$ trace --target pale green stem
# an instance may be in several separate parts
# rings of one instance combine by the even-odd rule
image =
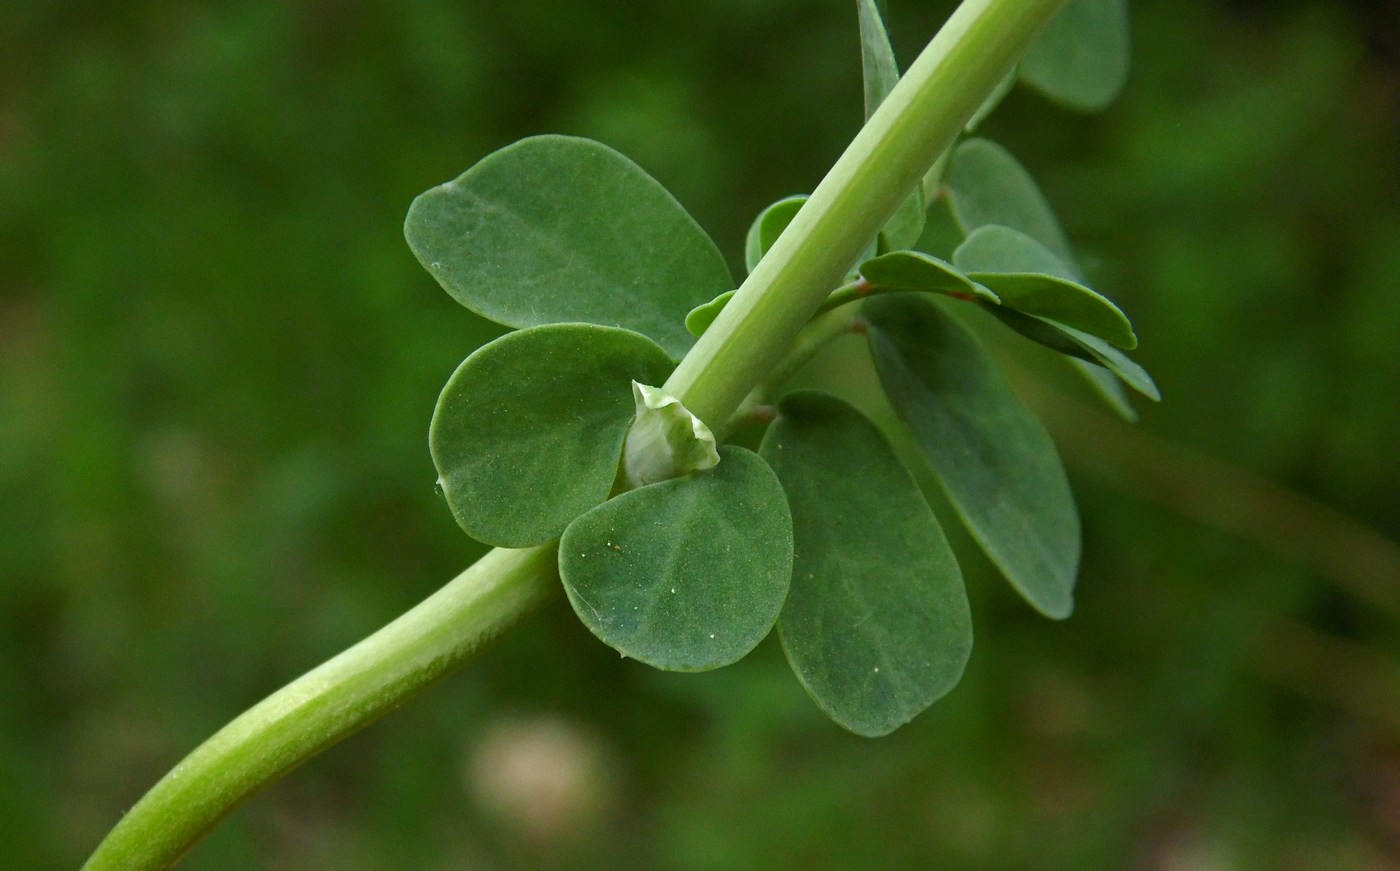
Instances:
[[[817,315],[822,316],[855,302],[874,296],[895,293],[906,293],[911,291],[906,287],[888,287],[871,284],[864,279],[844,285],[832,292],[818,308]],[[986,304],[987,300],[959,292],[945,292],[946,295],[962,300]]]
[[[833,340],[851,332],[859,320],[848,313],[838,312],[828,312],[813,319],[799,334],[791,349],[760,384],[751,391],[717,436],[722,438],[754,414],[758,408],[766,403],[775,392]]]
[[[743,399],[788,354],[796,336],[883,225],[1065,0],[965,0],[875,113],[733,299],[668,380],[665,389],[705,422],[726,421]],[[396,707],[426,685],[458,667],[491,640],[553,596],[558,588],[553,545],[523,550],[495,550],[403,617],[259,703],[196,749],[134,806],[88,860],[87,869],[158,869],[172,866],[210,829],[252,795],[316,753]]]
[[[809,319],[874,237],[1000,82],[1038,32],[1064,4],[1065,0],[965,0],[900,80],[727,305],[668,380],[665,389],[701,419],[712,423],[726,421],[745,397],[780,360]]]
[[[843,335],[850,333],[858,321],[850,312],[830,311],[817,317],[800,333],[789,352],[770,372],[757,390],[764,392],[770,392],[782,386],[828,344]]]
[[[854,302],[876,293],[884,292],[884,289],[875,287],[862,278],[839,287],[828,296],[817,309],[817,316],[824,315],[850,303]]]
[[[158,869],[173,866],[201,837],[250,797],[323,749],[402,704],[409,696],[450,672],[557,593],[556,544],[521,550],[494,549],[425,601],[374,634],[271,695],[238,717],[193,751],[131,808],[89,859],[84,869]]]

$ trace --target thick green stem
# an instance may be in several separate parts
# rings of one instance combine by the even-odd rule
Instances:
[[[250,797],[320,751],[400,705],[411,695],[452,671],[509,628],[553,597],[558,589],[555,544],[522,550],[494,549],[436,593],[389,625],[263,700],[223,728],[178,764],[124,816],[86,863],[85,870],[170,868],[207,832]]]
[[[1064,4],[1065,0],[965,0],[897,84],[735,295],[668,380],[665,389],[701,419],[713,424],[725,422],[749,393],[788,350],[795,337],[868,244],[1000,82],[1040,30]]]
[[[1065,0],[965,0],[882,104],[733,299],[668,380],[665,388],[704,421],[722,423],[790,351],[795,338],[859,255]],[[416,691],[460,666],[496,636],[547,601],[558,589],[554,545],[522,550],[495,550],[403,617],[256,705],[196,749],[134,806],[91,856],[87,869],[158,869],[172,866],[210,829],[252,795],[316,753],[396,707]]]

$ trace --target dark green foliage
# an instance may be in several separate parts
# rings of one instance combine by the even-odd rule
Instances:
[[[954,148],[945,189],[951,217],[965,237],[959,245],[965,260],[983,266],[1044,272],[1079,285],[1082,273],[1058,219],[1032,177],[1006,149],[985,139],[970,139]],[[1084,360],[1069,358],[1066,363],[1122,418],[1132,421],[1137,416],[1118,377]],[[1004,278],[1004,290],[1030,292],[1042,289],[1044,279]],[[1125,319],[1117,323],[1114,337],[1132,348],[1137,341]],[[990,256],[978,264],[984,253]]]
[[[1006,307],[1047,319],[1095,335],[1127,350],[1136,347],[1137,339],[1127,318],[1119,308],[1102,295],[1068,278],[1069,269],[1031,238],[1007,227],[988,225],[975,230],[954,253],[953,263],[973,280],[991,289]]]
[[[792,523],[781,485],[762,459],[741,447],[724,447],[719,466],[624,493],[578,518],[567,528],[560,544],[560,574],[577,615],[599,638],[623,654],[659,668],[677,671],[702,671],[730,664],[745,656],[768,634],[785,599],[792,570]]]
[[[520,141],[488,156],[458,178],[426,192],[415,200],[405,222],[405,236],[422,265],[463,305],[499,323],[515,327],[573,321],[622,326],[651,337],[678,358],[693,342],[682,321],[689,310],[733,286],[722,257],[704,232],[664,188],[628,159],[599,143],[571,137],[541,136]]]
[[[863,308],[870,323],[869,340],[881,382],[894,409],[913,434],[951,502],[984,552],[1031,604],[1051,618],[1065,618],[1071,613],[1081,548],[1079,519],[1057,451],[1044,427],[1016,398],[973,337],[928,299],[891,297],[871,300]]]
[[[879,430],[846,403],[820,392],[798,392],[783,399],[779,418],[764,437],[762,455],[774,467],[792,506],[795,549],[792,586],[778,622],[782,646],[795,673],[821,709],[848,730],[870,737],[887,734],[910,720],[957,684],[972,648],[972,621],[958,565],[931,509]]]
[[[1000,225],[1019,231],[1047,248],[1077,274],[1073,252],[1056,216],[1028,171],[1003,147],[986,139],[968,139],[953,150],[944,184],[954,217],[966,235],[986,225]]]
[[[1007,326],[1021,335],[1060,353],[1073,357],[1082,362],[1094,363],[1116,376],[1142,395],[1154,401],[1160,401],[1160,392],[1150,375],[1140,366],[1120,351],[1098,337],[1081,331],[1057,321],[1029,314],[1004,306],[985,306],[986,310]]]
[[[433,453],[449,503],[463,528],[481,540],[510,547],[541,543],[564,531],[559,565],[570,600],[586,626],[622,654],[668,670],[701,671],[739,660],[765,637],[785,598],[795,557],[798,572],[782,635],[793,669],[821,708],[843,726],[864,735],[886,734],[925,708],[955,684],[971,649],[971,625],[957,564],[924,498],[875,427],[835,399],[806,394],[783,403],[783,418],[763,440],[763,456],[776,466],[783,488],[761,459],[739,448],[726,449],[715,468],[711,430],[674,397],[653,393],[668,418],[631,426],[630,382],[661,385],[664,353],[637,334],[598,326],[555,324],[503,337],[467,359],[442,394],[432,433]],[[863,258],[855,281],[833,292],[823,312],[875,294],[865,305],[871,353],[886,395],[973,538],[1033,607],[1056,619],[1070,614],[1080,555],[1079,519],[1058,455],[1045,429],[1012,393],[975,339],[924,296],[931,293],[979,304],[1017,332],[1079,364],[1110,371],[1155,399],[1151,378],[1112,346],[1132,348],[1138,340],[1121,309],[1082,283],[1064,232],[1032,177],[1006,150],[986,140],[968,140],[954,150],[944,186],[961,236],[950,263],[910,248],[923,233],[925,208],[921,185],[871,244],[882,256]],[[606,146],[572,137],[533,137],[490,155],[457,179],[417,198],[405,229],[417,256],[459,301],[509,324],[581,320],[635,326],[675,352],[709,327],[734,294],[706,236],[655,181]],[[876,3],[858,2],[867,117],[898,82],[897,64]],[[749,227],[744,258],[750,271],[791,224],[807,197],[794,195],[766,207]],[[724,291],[694,306],[700,287]],[[709,460],[701,465],[674,460],[680,454]],[[789,503],[797,524],[794,558]],[[686,343],[675,336],[683,313]]]
[[[450,378],[439,397],[430,430],[430,446],[443,494],[462,529],[482,542],[505,547],[525,547],[556,539],[571,520],[606,499],[613,485],[624,439],[633,420],[632,382],[661,383],[672,368],[665,352],[646,337],[621,329],[584,324],[558,324],[531,328],[503,336],[470,355]]]
[[[1001,301],[995,293],[969,278],[950,264],[930,255],[917,251],[895,251],[867,261],[860,265],[860,274],[874,288],[897,292],[931,292],[966,298],[978,298],[996,304]]]

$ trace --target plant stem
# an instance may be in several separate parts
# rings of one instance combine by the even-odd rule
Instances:
[[[859,319],[847,313],[830,311],[816,317],[802,329],[789,351],[774,367],[765,379],[752,390],[716,436],[721,439],[754,414],[755,409],[766,403],[776,391],[824,348],[837,338],[853,331]]]
[[[746,395],[778,366],[807,322],[897,208],[1065,0],[965,0],[870,119],[730,303],[674,372],[664,388],[706,423],[726,422]],[[546,602],[558,589],[554,544],[525,550],[494,550],[400,619],[259,703],[196,749],[132,808],[89,859],[85,869],[155,869],[173,866],[210,829],[252,795],[316,753],[396,707],[414,693],[461,665],[492,639]]]
[[[855,330],[859,319],[849,312],[830,311],[816,317],[798,336],[789,352],[773,368],[757,389],[761,395],[770,394],[793,376],[820,351],[837,338]]]
[[[271,695],[220,730],[177,765],[126,814],[87,861],[84,869],[155,869],[172,867],[199,839],[247,799],[313,755],[402,704],[408,697],[450,672],[557,593],[556,544],[520,550],[494,549],[425,601],[379,631]]]
[[[849,303],[864,298],[876,290],[865,278],[858,276],[856,280],[847,283],[831,292],[817,309],[814,319],[828,313]]]
[[[856,281],[850,282],[838,288],[829,295],[818,308],[817,315],[819,317],[851,303],[885,290],[875,287],[862,278]]]
[[[1041,29],[1064,4],[1065,0],[965,0],[904,75],[731,300],[668,380],[664,388],[710,425],[727,421],[747,395],[782,357],[807,321],[885,223],[947,148]]]
[[[886,294],[910,292],[908,287],[893,287],[877,285],[863,280],[849,283],[832,292],[817,310],[817,316],[813,322],[845,306],[872,297]],[[986,304],[988,300],[963,293],[959,292],[945,292],[944,295],[965,301]]]

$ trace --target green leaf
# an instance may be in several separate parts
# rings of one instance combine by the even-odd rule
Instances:
[[[896,211],[880,232],[881,251],[894,251],[910,248],[917,243],[923,231],[926,208],[921,186],[916,185],[912,193],[901,202]]]
[[[1078,288],[1078,270],[1027,234],[996,224],[988,224],[974,229],[953,254],[956,263],[961,250],[963,263],[1004,269],[1008,268],[1041,273],[1072,281]],[[1138,416],[1117,377],[1104,371],[1100,366],[1077,360],[1071,362],[1073,368],[1120,418],[1135,422]],[[992,278],[989,283],[999,286],[1007,295],[1002,302],[1013,307],[1035,305],[1027,297],[1025,284],[1014,279],[1004,280]],[[1031,290],[1044,290],[1040,282],[1031,282]],[[973,236],[978,236],[980,240],[963,250]],[[1069,292],[1074,295],[1078,290],[1070,288]],[[1114,330],[1122,331],[1120,322]],[[1128,339],[1127,335],[1120,335],[1119,339]],[[1023,291],[1018,301],[1017,291]],[[1109,319],[1116,321],[1110,312]]]
[[[769,205],[763,210],[751,225],[746,237],[745,252],[746,267],[751,272],[792,220],[808,198],[805,194],[787,197]]]
[[[1122,89],[1127,77],[1130,55],[1127,0],[1069,0],[1066,6],[1047,26],[1023,57],[1019,70],[1020,79],[1057,102],[1072,108],[1089,111],[1101,109],[1110,103]]]
[[[1121,380],[1105,369],[1082,360],[1070,358],[1067,361],[1081,378],[1085,380],[1092,391],[1120,418],[1130,423],[1138,422],[1139,417]]]
[[[688,311],[734,285],[723,258],[708,236],[662,186],[626,157],[596,142],[562,135],[527,138],[485,157],[457,179],[422,193],[409,208],[404,233],[418,260],[460,304],[496,322],[517,328],[566,321],[621,326],[650,336],[678,360],[695,341],[682,324]]]
[[[791,506],[795,547],[792,585],[778,622],[780,640],[793,671],[826,715],[850,731],[871,738],[889,733],[928,707],[957,684],[973,646],[971,617],[959,567],[936,519],[914,482],[878,429],[852,407],[828,394],[801,390],[783,399],[779,417],[763,439],[761,451],[781,480]]]
[[[898,82],[900,77],[897,61],[884,24],[881,11],[874,0],[857,0],[861,45],[865,115],[867,121]],[[917,187],[901,204],[881,231],[882,251],[898,250],[912,247],[920,237],[924,223],[925,203],[921,187]]]
[[[995,273],[1037,273],[1074,281],[1072,270],[1063,260],[1030,236],[1007,226],[992,224],[979,227],[971,231],[953,253],[953,263],[964,272]]]
[[[1160,393],[1154,381],[1143,368],[1120,351],[1097,337],[1051,320],[1022,313],[1004,306],[987,305],[985,309],[1010,328],[1029,339],[1061,353],[1103,367],[1139,393],[1153,401],[1160,401]]]
[[[697,338],[705,332],[729,302],[737,291],[729,290],[716,297],[712,300],[693,309],[685,316],[685,324],[688,331]]]
[[[1070,278],[1079,278],[1078,267],[1068,241],[1053,211],[1034,180],[1021,164],[1002,146],[985,139],[968,139],[954,149],[944,181],[955,220],[966,234],[988,224],[1002,225],[1022,232],[1046,247],[1074,271]]]
[[[865,115],[867,121],[897,84],[900,77],[897,62],[879,9],[873,0],[857,0],[861,46]]]
[[[792,527],[787,503],[778,479],[760,456],[739,447],[720,447],[721,462],[711,469],[625,492],[576,519],[566,530],[560,544],[560,572],[569,599],[581,620],[600,639],[623,654],[664,670],[703,671],[735,662],[752,650],[770,630],[786,596],[792,568]]]
[[[974,230],[953,254],[953,263],[971,279],[986,286],[999,296],[1003,305],[1025,313],[1049,319],[1102,338],[1124,348],[1136,347],[1137,339],[1125,314],[1107,298],[1069,278],[1070,269],[1053,254],[1027,235],[1004,226],[988,225]]]
[[[1051,618],[1065,618],[1073,609],[1072,593],[1081,550],[1079,518],[1061,462],[1046,429],[1018,400],[975,338],[926,297],[902,295],[875,297],[865,303],[869,340],[879,377],[893,408],[911,431],[957,512],[989,558],[1032,605]]]
[[[430,428],[429,442],[440,486],[457,522],[471,537],[499,547],[526,547],[557,538],[571,520],[607,499],[617,473],[622,446],[635,412],[631,382],[662,383],[673,365],[665,351],[646,337],[623,329],[585,324],[560,324],[531,328],[504,335],[468,356],[450,378],[439,397]]]
[[[966,300],[979,299],[995,303],[1000,301],[995,293],[970,279],[953,266],[933,256],[916,251],[895,251],[867,261],[860,265],[860,274],[873,288],[881,290],[940,293]]]
[[[949,198],[940,194],[941,180],[938,187],[931,195],[926,192],[926,199],[929,203],[923,232],[913,248],[946,261],[950,260],[952,253],[965,237],[965,233],[954,218]]]

